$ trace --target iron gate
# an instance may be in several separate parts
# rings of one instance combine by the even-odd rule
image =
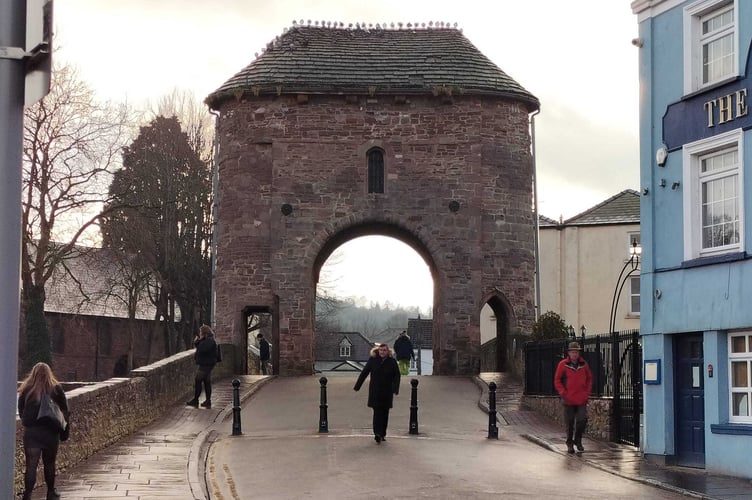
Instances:
[[[613,405],[611,426],[612,432],[611,440],[620,443],[639,446],[640,434],[640,417],[643,408],[641,367],[642,363],[642,348],[639,341],[639,330],[629,330],[610,334],[582,337],[575,339],[563,339],[525,343],[525,395],[545,395],[556,396],[553,378],[557,364],[566,354],[567,343],[573,340],[579,341],[583,349],[582,354],[590,366],[593,376],[593,397],[611,397]]]

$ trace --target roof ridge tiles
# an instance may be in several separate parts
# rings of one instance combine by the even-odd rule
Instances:
[[[254,89],[253,94],[278,91],[269,87],[282,85],[286,93],[306,92],[311,84],[323,84],[338,92],[343,90],[343,84],[365,91],[371,86],[396,92],[420,93],[429,94],[438,86],[455,87],[468,94],[504,97],[522,100],[531,111],[539,108],[538,100],[504,72],[482,53],[455,27],[443,25],[412,28],[394,27],[365,28],[357,23],[355,28],[338,23],[333,26],[325,26],[294,25],[278,36],[248,65],[229,79],[205,100],[212,106],[237,96],[237,92]],[[369,79],[351,77],[361,75],[364,67],[369,68]],[[423,81],[416,84],[417,77]]]

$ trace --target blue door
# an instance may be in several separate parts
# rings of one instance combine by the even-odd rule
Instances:
[[[675,394],[676,408],[675,457],[677,465],[703,468],[705,463],[704,416],[704,399],[703,344],[701,334],[680,334],[675,336],[674,350],[675,354],[675,373],[676,389]]]

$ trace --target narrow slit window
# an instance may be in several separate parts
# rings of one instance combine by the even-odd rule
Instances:
[[[367,169],[368,193],[384,193],[384,154],[382,150],[373,148],[367,152]]]

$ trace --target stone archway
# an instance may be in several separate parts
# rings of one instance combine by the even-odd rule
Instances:
[[[529,331],[534,320],[534,234],[532,193],[533,171],[529,114],[538,108],[538,101],[479,53],[457,30],[374,31],[297,27],[287,32],[260,58],[206,99],[218,113],[217,126],[214,299],[216,332],[221,341],[243,346],[244,324],[242,309],[248,305],[273,311],[278,329],[275,374],[300,375],[313,373],[315,289],[321,265],[334,248],[357,235],[386,234],[410,244],[429,264],[434,280],[434,375],[476,374],[480,369],[480,332],[478,304],[498,291],[507,302],[510,333]],[[380,84],[352,77],[370,66],[382,68]],[[461,56],[446,58],[431,40],[445,42],[463,52]],[[308,73],[318,62],[329,71]]]
[[[489,353],[483,353],[483,362],[482,371],[486,371],[505,372],[509,370],[509,348],[510,334],[515,323],[514,314],[514,309],[505,296],[497,290],[495,290],[485,298],[482,305],[488,305],[492,311],[494,319],[494,335],[493,342],[489,343],[489,347],[494,351]]]

